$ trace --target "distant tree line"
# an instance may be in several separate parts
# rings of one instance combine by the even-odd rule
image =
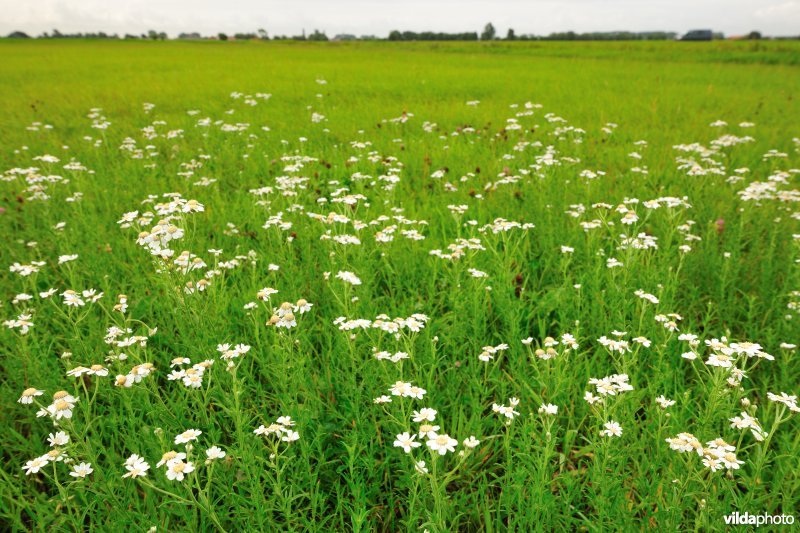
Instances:
[[[437,32],[422,32],[402,31],[395,30],[390,32],[388,39],[390,41],[478,41],[478,32],[449,33]]]
[[[168,35],[164,32],[158,32],[154,30],[150,30],[146,33],[140,34],[131,34],[127,33],[122,36],[116,33],[97,32],[95,33],[91,32],[63,33],[56,28],[50,32],[44,32],[37,36],[33,37],[22,31],[13,31],[6,37],[10,38],[27,39],[31,38],[42,39],[97,39],[116,40],[120,39],[131,40],[139,39],[162,40],[168,40]],[[200,38],[199,34],[196,35]]]
[[[488,23],[480,33],[474,31],[450,33],[429,31],[419,32],[394,30],[384,39],[390,41],[578,41],[621,41],[644,40],[675,40],[678,36],[677,32],[661,31],[635,32],[626,31],[594,32],[579,33],[571,31],[551,33],[547,35],[517,34],[514,29],[509,28],[504,38],[499,36],[493,24]],[[142,34],[131,34],[127,33],[122,36],[103,32],[89,33],[63,33],[55,29],[33,37],[22,31],[11,32],[7,37],[22,39],[32,38],[43,39],[84,39],[165,40],[170,39],[166,33],[152,30]],[[316,29],[307,36],[305,30],[298,36],[276,35],[271,40],[320,41],[350,41],[385,40],[373,35],[365,35],[339,34],[330,39],[325,32]],[[242,32],[229,35],[221,32],[213,36],[204,36],[197,32],[185,32],[178,35],[177,40],[198,40],[213,39],[222,41],[235,40],[270,40],[267,30],[259,29],[255,32]],[[706,38],[692,39],[691,35],[697,33],[710,35],[714,39],[725,39],[722,33],[712,33],[708,30],[701,30],[687,33],[684,37],[690,36],[689,40],[711,40]],[[754,31],[737,38],[755,40],[764,38],[760,32]]]
[[[631,32],[625,31],[578,33],[569,31],[563,32],[552,33],[546,36],[536,37],[537,40],[549,40],[568,41],[572,40],[589,41],[613,41],[636,40],[673,40],[679,35],[675,32],[656,31],[650,32]]]

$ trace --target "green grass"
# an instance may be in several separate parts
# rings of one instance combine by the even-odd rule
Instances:
[[[0,43],[1,164],[0,319],[10,322],[29,312],[33,328],[0,328],[0,466],[0,524],[7,530],[423,530],[724,530],[727,513],[793,514],[800,505],[798,417],[767,393],[797,394],[800,292],[798,198],[800,79],[797,43],[372,43],[319,45],[292,43],[4,42]],[[184,273],[137,244],[137,235],[165,217],[186,233],[167,247],[198,255],[208,266]],[[684,432],[733,444],[741,468],[712,472],[697,454],[673,451],[665,440]],[[435,425],[460,443],[443,457],[422,445],[408,454],[392,444],[399,433],[418,431],[412,410],[436,408]],[[733,353],[734,364],[747,372],[740,385],[728,386],[731,369],[705,364],[716,351],[702,342],[727,336],[727,343],[758,342],[775,361]],[[71,437],[64,454],[95,469],[86,479],[70,477],[71,466],[58,461],[26,476],[25,463],[48,452],[47,436],[59,429]],[[169,480],[157,462],[169,450],[186,451],[173,438],[190,428],[202,430],[187,458],[196,468],[182,481]],[[166,192],[199,201],[205,211],[159,215],[125,229],[117,223],[127,211],[152,212]],[[418,315],[429,317],[420,331],[340,330],[336,321]],[[626,373],[633,388],[593,406],[583,399],[591,379]],[[212,361],[197,390],[168,379],[171,360]],[[61,390],[80,398],[69,421],[35,416]],[[282,302],[314,304],[290,330],[266,324]],[[253,432],[289,415],[300,438],[289,443]],[[429,254],[461,239],[478,238],[482,247],[452,261]],[[389,404],[372,403],[400,380],[427,390],[422,400],[394,396]],[[149,337],[145,345],[117,346],[104,340],[111,326]],[[566,333],[580,345],[543,360],[534,351]],[[102,299],[77,308],[64,305],[63,291],[102,290]],[[730,423],[744,411],[760,420],[764,441]],[[625,238],[642,233],[657,238],[658,249],[619,249]],[[128,388],[113,384],[143,362],[155,365],[150,374]],[[150,463],[146,478],[121,478],[132,453]],[[632,350],[612,353],[598,339],[622,331]],[[249,345],[229,368],[216,346],[224,343]],[[753,183],[773,183],[772,194],[754,202],[740,194]],[[536,225],[495,234],[486,228],[498,218]],[[77,366],[107,366],[109,377],[66,375]],[[28,386],[46,391],[30,406],[15,401]],[[711,142],[727,134],[752,141],[715,149]],[[410,356],[396,364],[373,358],[373,349]],[[8,269],[35,261],[47,263],[29,277]],[[680,357],[693,349],[680,333],[698,335],[697,360]],[[252,107],[230,95],[272,94]],[[655,318],[671,312],[681,316],[672,332]],[[205,450],[216,444],[227,456],[206,465]],[[492,411],[518,398],[514,420]],[[611,419],[623,427],[620,438],[600,435]],[[679,205],[647,208],[645,201],[680,198]],[[352,287],[335,275],[352,271],[363,283]],[[483,347],[509,344],[484,363]],[[202,293],[183,290],[205,278],[211,282]],[[256,298],[264,286],[279,290],[266,302]],[[663,410],[654,400],[662,394],[677,403]],[[639,289],[658,297],[657,305],[635,296]],[[120,294],[128,295],[125,314],[114,309]],[[276,215],[291,227],[262,227]],[[639,220],[622,224],[625,203]],[[556,416],[537,412],[549,402],[559,407]],[[357,236],[361,245],[337,243],[341,235]],[[425,460],[428,474],[416,473],[413,460]],[[111,123],[105,130],[91,127],[101,115]],[[359,194],[353,206],[332,199]],[[481,441],[474,449],[461,444],[470,435]],[[224,131],[222,124],[248,124],[239,131]],[[382,230],[395,239],[379,243],[374,235]],[[680,151],[693,142],[711,150]],[[557,164],[544,164],[550,146]],[[63,168],[75,159],[85,170]],[[459,216],[447,206],[468,206]],[[786,157],[763,157],[774,148]],[[59,255],[79,256],[59,265]],[[343,222],[325,223],[336,212]]]

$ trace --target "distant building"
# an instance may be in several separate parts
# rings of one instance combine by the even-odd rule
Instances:
[[[338,34],[334,36],[332,40],[337,41],[352,41],[357,40],[356,36],[352,34]]]
[[[183,33],[179,34],[178,39],[185,40],[198,40],[202,39],[202,36],[197,32],[193,32],[191,33]]]
[[[692,30],[683,35],[680,40],[685,41],[711,41],[713,38],[713,34],[712,30],[703,29],[705,30]]]

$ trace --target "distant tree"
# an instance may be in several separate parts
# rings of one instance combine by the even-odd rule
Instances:
[[[747,39],[752,40],[758,40],[762,39],[762,35],[761,32],[757,31],[752,31],[747,35]]]
[[[325,33],[315,29],[313,33],[306,38],[310,41],[328,41],[329,39]]]
[[[159,32],[158,35],[158,39],[161,40],[167,40],[168,36],[167,36],[166,32]]]
[[[220,32],[218,35],[218,39],[221,41],[226,41],[228,40],[228,36],[224,33]]]
[[[511,41],[516,40],[516,36],[515,32],[513,28],[509,28],[507,33],[506,40],[507,40]]]
[[[555,33],[550,34],[547,38],[549,40],[576,40],[579,36],[573,31],[569,31],[565,32]]]
[[[152,30],[148,30],[147,35],[148,38],[152,40],[157,40],[158,38],[158,32],[155,32],[157,31],[150,29]]]
[[[12,31],[8,36],[8,38],[27,39],[31,38],[30,37],[30,36],[24,32],[20,31]]]
[[[266,30],[262,28],[261,28],[257,30],[257,31],[259,38],[263,40],[268,40],[269,38],[268,34]]]
[[[416,32],[406,31],[402,32],[394,30],[388,35],[388,40],[393,41],[478,41],[478,32],[450,33],[432,32],[428,31],[422,32]]]
[[[62,37],[62,36],[61,32],[57,29],[53,29],[52,36],[54,38],[58,38]]]
[[[496,35],[496,31],[492,23],[488,23],[484,28],[483,32],[481,33],[480,40],[493,40]]]
[[[517,38],[521,40],[529,40],[584,41],[619,41],[642,40],[673,40],[678,36],[673,32],[656,31],[646,32],[635,32],[623,31],[601,32],[578,33],[571,31],[563,32],[552,33],[546,36],[538,37],[531,35],[524,35]],[[706,40],[710,40],[711,36],[710,30],[689,32],[684,38],[684,40],[697,40],[701,37]]]

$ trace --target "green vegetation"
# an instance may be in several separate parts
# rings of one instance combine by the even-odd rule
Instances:
[[[3,41],[0,45],[0,233],[0,397],[0,524],[4,530],[381,530],[724,530],[728,513],[793,514],[800,508],[797,344],[800,339],[800,172],[798,43],[789,42],[639,43],[388,43]]]

